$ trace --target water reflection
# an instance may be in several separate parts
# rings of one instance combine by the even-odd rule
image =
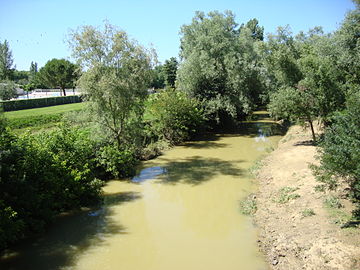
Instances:
[[[111,220],[112,212],[111,206],[129,202],[141,198],[140,194],[133,192],[120,192],[118,193],[103,196],[107,207],[95,209],[89,209],[66,215],[60,216],[51,228],[45,233],[41,237],[28,239],[21,244],[7,251],[1,256],[0,265],[0,269],[16,270],[29,269],[45,270],[54,269],[70,269],[77,257],[85,250],[94,245],[99,246],[106,245],[106,240],[114,235],[122,234],[126,234],[126,228],[117,222]]]
[[[159,166],[154,166],[156,167],[151,167],[143,169],[140,172],[137,176],[133,177],[131,181],[135,183],[139,183],[147,180],[151,180],[162,174],[166,173],[167,171],[167,169]]]

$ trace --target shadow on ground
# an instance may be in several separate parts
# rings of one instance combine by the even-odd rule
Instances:
[[[37,270],[60,269],[67,267],[71,269],[75,262],[77,256],[84,252],[92,245],[104,245],[104,240],[116,234],[126,234],[126,228],[111,221],[110,217],[112,213],[111,207],[98,207],[100,208],[89,209],[61,216],[56,221],[43,235],[29,239],[7,251],[0,258],[0,269],[5,270],[12,270],[35,269]],[[133,192],[121,192],[119,193],[104,196],[104,201],[107,206],[117,205],[133,201],[141,197],[139,193]]]

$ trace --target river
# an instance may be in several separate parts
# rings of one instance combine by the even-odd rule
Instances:
[[[0,269],[79,269],[170,270],[203,270],[268,269],[257,247],[256,229],[249,218],[240,214],[238,203],[257,188],[248,170],[255,162],[270,149],[275,147],[282,134],[278,126],[267,118],[265,112],[257,112],[254,116],[255,120],[244,122],[238,131],[225,134],[210,134],[197,141],[192,141],[173,148],[158,158],[142,163],[138,169],[138,175],[129,181],[110,181],[104,188],[105,199],[104,206],[98,209],[90,209],[71,215],[64,215],[45,233],[40,237],[30,239],[8,251],[0,260]]]

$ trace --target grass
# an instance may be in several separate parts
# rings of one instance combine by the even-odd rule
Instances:
[[[338,198],[332,195],[330,195],[324,199],[324,204],[327,208],[338,209],[343,207],[343,206]]]
[[[244,215],[253,215],[257,210],[257,206],[256,201],[254,195],[249,195],[246,199],[240,202],[240,212]]]
[[[305,209],[301,212],[302,216],[303,217],[307,217],[315,215],[315,213],[313,209],[309,208]]]
[[[261,168],[264,166],[264,161],[263,163],[265,156],[263,156],[261,157],[255,161],[252,165],[248,170],[250,174],[254,177],[257,177],[259,172],[260,172]]]
[[[40,108],[23,110],[13,111],[3,113],[7,119],[9,127],[19,133],[23,132],[24,130],[28,130],[32,132],[38,130],[51,128],[55,126],[62,121],[63,115],[69,112],[79,111],[83,109],[85,104],[83,103],[75,103],[71,104],[60,105]]]
[[[300,197],[300,195],[292,192],[295,192],[298,188],[287,187],[283,187],[278,191],[276,197],[272,201],[280,204],[284,204],[292,200]]]

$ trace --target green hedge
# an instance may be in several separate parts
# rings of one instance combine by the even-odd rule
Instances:
[[[48,98],[26,99],[19,100],[3,101],[0,102],[1,106],[3,109],[3,111],[12,111],[26,109],[37,108],[57,105],[82,102],[82,98],[81,97],[76,95],[71,96],[49,97]]]

